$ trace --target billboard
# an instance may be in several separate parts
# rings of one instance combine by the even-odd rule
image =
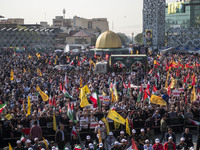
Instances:
[[[146,41],[146,45],[151,46],[152,46],[152,30],[148,29],[146,29],[145,33]]]
[[[184,2],[177,2],[175,3],[168,3],[168,14],[180,13],[184,13],[185,11]]]

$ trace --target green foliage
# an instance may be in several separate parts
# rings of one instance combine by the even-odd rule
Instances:
[[[143,33],[140,33],[136,35],[134,39],[135,39],[135,42],[141,45],[143,45]]]

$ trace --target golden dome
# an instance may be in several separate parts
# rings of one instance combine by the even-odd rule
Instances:
[[[96,42],[96,48],[121,48],[122,46],[121,40],[120,40],[119,36],[115,33],[111,31],[106,31],[102,33],[98,38]]]

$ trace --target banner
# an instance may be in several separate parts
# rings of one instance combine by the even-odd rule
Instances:
[[[175,3],[168,3],[168,14],[181,13],[185,13],[185,9],[184,2],[177,2]]]
[[[148,29],[146,29],[145,33],[146,41],[146,45],[151,46],[152,46],[152,30]]]
[[[177,90],[173,90],[172,93],[173,96],[180,96],[181,91]]]
[[[161,97],[154,95],[152,95],[150,101],[151,103],[159,105],[162,105],[166,106],[167,105],[166,101],[161,98]]]

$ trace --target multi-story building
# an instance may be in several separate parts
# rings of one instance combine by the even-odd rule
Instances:
[[[11,24],[23,25],[24,23],[24,19],[22,18],[8,18],[8,22],[13,23]]]
[[[62,16],[56,16],[54,20],[53,18],[53,27],[65,27],[77,29],[98,29],[102,32],[109,30],[109,26],[108,23],[107,18],[99,18],[87,19],[75,16],[74,15],[73,19],[66,19]]]
[[[173,3],[168,3],[166,6],[165,17],[166,15],[165,22],[165,31],[172,27],[175,28],[189,28],[193,27],[196,28],[200,28],[200,0],[190,0],[186,1],[182,1]]]

